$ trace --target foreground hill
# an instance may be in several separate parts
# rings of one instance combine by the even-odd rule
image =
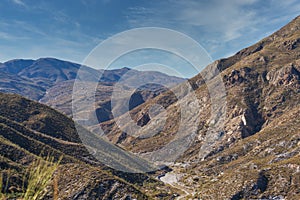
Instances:
[[[272,199],[276,198],[299,199],[300,195],[300,164],[299,160],[300,150],[300,129],[299,125],[300,99],[300,17],[298,17],[284,27],[270,36],[228,58],[216,61],[210,65],[201,73],[188,81],[194,89],[198,99],[201,103],[200,107],[196,112],[199,116],[197,135],[189,149],[172,165],[174,170],[173,175],[180,179],[177,183],[172,183],[174,187],[182,188],[186,196],[208,199]],[[159,127],[163,127],[161,131],[152,137],[135,137],[124,134],[123,130],[132,125],[124,124],[121,131],[114,120],[108,121],[101,124],[110,140],[131,151],[144,155],[148,155],[162,148],[174,139],[180,123],[185,123],[188,127],[192,127],[194,120],[192,116],[181,121],[180,106],[192,103],[188,95],[178,100],[171,92],[166,92],[137,107],[130,112],[131,117],[138,123],[142,119],[140,135],[147,134]],[[219,107],[227,113],[224,122],[224,126],[210,118],[211,101],[207,86],[207,84],[216,84],[217,77],[213,77],[205,83],[202,75],[214,72],[216,68],[221,71],[220,75],[226,90],[226,98],[220,98]],[[167,120],[162,120],[162,113],[158,113],[149,117],[149,108],[154,104],[159,104],[166,108]],[[215,123],[218,131],[208,132],[208,127]],[[127,115],[119,116],[119,121],[126,120]],[[217,87],[214,92],[218,93]]]
[[[46,106],[15,95],[0,93],[0,165],[1,189],[0,194],[5,193],[9,196],[19,196],[25,192],[28,179],[23,180],[31,166],[32,162],[41,157],[53,157],[56,163],[60,156],[64,156],[56,172],[58,174],[56,190],[60,199],[124,199],[133,198],[142,199],[155,198],[156,195],[161,195],[167,197],[171,195],[169,189],[148,176],[144,174],[133,174],[115,171],[105,166],[93,157],[81,143],[76,131],[74,122],[69,118],[62,114]],[[53,196],[53,188],[52,182],[47,189],[46,196]],[[122,151],[115,148],[119,156],[122,157]],[[22,187],[24,181],[25,188]]]

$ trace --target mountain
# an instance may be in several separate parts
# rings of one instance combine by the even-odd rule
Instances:
[[[101,123],[101,127],[105,130],[107,137],[113,142],[142,156],[149,156],[154,152],[158,152],[175,139],[181,136],[175,135],[180,132],[180,123],[184,123],[186,128],[183,132],[194,133],[189,127],[197,126],[196,136],[186,151],[172,163],[172,158],[167,162],[174,171],[166,176],[176,176],[179,181],[167,182],[177,188],[181,188],[184,198],[219,199],[300,199],[300,159],[300,129],[299,125],[300,99],[300,17],[297,17],[283,28],[268,37],[228,58],[218,60],[208,66],[199,74],[188,81],[195,93],[200,105],[194,108],[197,119],[193,116],[182,117],[181,105],[192,105],[191,95],[184,95],[179,99],[170,91],[165,92],[133,109],[128,113],[112,120]],[[123,132],[133,126],[130,120],[122,124],[122,131],[115,121],[125,122],[129,114],[141,127],[136,137]],[[154,104],[159,104],[165,108],[165,112],[157,112],[151,115],[149,110]],[[208,111],[214,108],[212,104],[212,96],[216,97],[215,101],[218,108],[215,113]],[[179,91],[186,86],[182,85],[177,86],[174,91]],[[151,133],[161,126],[161,130],[154,135]],[[223,84],[226,96],[219,90]],[[216,89],[208,91],[211,87],[217,85]],[[220,70],[220,75],[216,76],[216,70]],[[167,117],[162,117],[164,113]],[[210,129],[211,125],[215,129]]]
[[[52,58],[42,58],[35,60],[27,60],[19,59],[13,60],[3,63],[0,69],[7,72],[21,76],[21,77],[29,79],[41,86],[48,88],[59,82],[75,79],[78,69],[82,66],[79,64],[73,63]],[[99,72],[96,70],[91,68],[85,67],[84,69],[92,76],[93,74],[97,75]]]
[[[89,104],[82,111],[92,113],[96,111],[98,120],[107,137],[114,145],[101,138],[75,123],[68,117],[44,105],[28,100],[16,95],[0,94],[0,134],[2,184],[6,185],[1,192],[22,193],[22,178],[35,158],[51,155],[57,160],[63,154],[63,158],[57,172],[61,177],[57,180],[61,199],[132,199],[174,199],[178,194],[180,199],[300,199],[300,120],[300,16],[268,37],[228,58],[218,60],[210,64],[198,75],[175,86],[176,78],[172,79],[156,72],[140,72],[126,68],[102,72],[87,68],[83,69],[87,75],[96,76],[99,72],[106,74],[97,86],[96,99],[96,108],[91,109]],[[16,60],[5,63],[0,67],[3,79],[1,79],[1,91],[20,93],[45,103],[70,115],[72,88],[78,65],[54,59],[40,59],[35,61]],[[117,108],[111,108],[111,96],[119,82],[121,89],[127,89],[134,92],[129,101],[130,112],[122,110],[122,103],[117,104]],[[130,73],[139,75],[146,84],[151,79],[166,80],[171,88],[150,84],[136,88],[136,80],[125,76]],[[115,170],[104,165],[106,160],[111,165],[115,164],[129,171],[132,165],[140,173],[128,173]],[[88,139],[98,145],[85,147],[79,139]],[[149,159],[156,164],[169,166],[155,169],[143,159]],[[87,119],[89,130],[96,130],[100,125]],[[79,138],[75,128],[76,124],[85,133],[86,137]],[[152,172],[145,174],[140,172],[140,167],[145,167]],[[55,192],[50,186],[47,195],[51,198]],[[113,109],[120,109],[118,115],[112,118]],[[100,162],[94,158],[98,155],[106,157]],[[125,99],[122,95],[116,97],[117,103]],[[82,101],[93,96],[83,96],[76,101]],[[95,150],[92,156],[87,149]]]
[[[0,93],[0,163],[1,187],[0,194],[5,193],[12,197],[15,195],[21,195],[27,187],[27,179],[23,182],[27,172],[32,169],[32,164],[37,158],[53,157],[55,162],[62,156],[64,156],[56,172],[58,174],[57,183],[58,197],[61,199],[129,199],[133,198],[140,199],[158,198],[160,196],[170,197],[172,190],[145,174],[137,173],[127,173],[111,169],[105,166],[91,155],[82,143],[76,131],[74,122],[69,118],[62,114],[44,105],[29,100],[17,95],[7,94]],[[53,189],[51,185],[45,188],[47,198],[53,198]],[[122,152],[115,147],[108,147],[113,151],[117,153],[120,160],[122,157]],[[111,145],[102,141],[101,145],[106,147]],[[25,188],[22,186],[25,182]],[[86,131],[87,136],[90,134]],[[127,160],[131,162],[134,160]]]
[[[96,112],[100,122],[106,121],[113,118],[111,107],[111,97],[116,83],[120,84],[125,83],[127,90],[136,90],[131,101],[130,109],[135,107],[156,96],[162,92],[166,91],[166,87],[171,87],[185,80],[184,79],[167,75],[159,72],[151,72],[139,71],[128,68],[124,68],[111,70],[96,70],[89,67],[74,63],[60,60],[53,58],[42,58],[35,60],[29,60],[19,59],[13,60],[3,63],[0,67],[1,76],[0,83],[0,92],[19,94],[23,96],[40,102],[48,105],[72,117],[72,96],[73,86],[79,69],[83,72],[85,76],[89,77],[93,80],[98,81],[96,104],[96,108],[88,111],[92,114]],[[135,88],[135,84],[137,78],[147,83],[156,83],[145,85],[140,88]],[[127,74],[130,74],[125,81],[122,77]],[[78,99],[79,103],[83,99]]]
[[[102,75],[99,81],[101,83],[111,83],[113,84],[119,81],[122,76],[131,70],[131,74],[138,76],[143,76],[146,78],[145,81],[148,82],[151,80],[155,80],[158,84],[164,80],[169,80],[171,84],[177,84],[184,80],[183,79],[166,75],[162,73],[156,72],[144,72],[135,70],[125,67],[120,69],[108,70],[97,70],[89,67],[74,63],[66,61],[59,60],[54,58],[41,58],[36,60],[31,60],[17,59],[8,61],[0,65],[0,72],[19,77],[24,79],[24,82],[28,81],[33,83],[42,88],[44,88],[41,90],[45,96],[47,90],[56,85],[65,81],[75,80],[79,69],[84,72],[86,76],[89,76],[96,80]],[[31,93],[27,92],[24,92],[20,94],[27,97],[32,98]],[[33,100],[39,100],[44,95],[39,95],[40,98],[36,98]],[[22,83],[20,79],[19,81],[20,85]]]
[[[7,76],[8,82],[11,77],[20,77],[17,83],[10,81],[11,84],[6,84],[6,87],[2,87],[0,91],[4,92],[9,91],[13,93],[16,93],[34,100],[38,100],[44,96],[46,92],[46,90],[58,83],[64,81],[68,80],[72,80],[76,78],[76,74],[81,65],[52,58],[43,58],[36,60],[29,60],[19,59],[8,61],[4,63],[0,66],[0,72],[9,75]],[[27,84],[29,82],[38,89],[32,90],[14,90],[14,88],[19,88],[18,86],[23,84]],[[91,68],[85,68],[89,75],[97,75],[98,71]],[[2,85],[2,78],[1,83]]]
[[[45,89],[34,82],[30,80],[14,74],[12,74],[8,72],[2,71],[0,75],[0,91],[6,93],[25,94],[29,95],[30,93],[31,98],[36,99],[38,99],[42,97],[45,92]]]
[[[101,118],[99,115],[99,121],[106,121],[112,118],[112,115],[110,105],[113,91],[114,91],[116,83],[119,85],[124,85],[124,90],[129,91],[133,90],[135,94],[132,98],[132,102],[131,109],[167,90],[166,87],[171,88],[179,83],[184,81],[184,79],[176,77],[168,76],[162,73],[157,72],[141,71],[125,68],[115,70],[108,70],[104,71],[102,75],[101,80],[98,84],[96,92],[95,91],[97,105],[96,112],[102,112]],[[68,81],[64,81],[56,84],[53,87],[49,88],[43,98],[40,99],[40,102],[47,104],[56,109],[61,111],[70,116],[72,113],[72,109],[71,105],[74,81],[73,79]],[[146,83],[156,83],[154,84],[146,84],[141,87],[135,88],[136,80],[142,80]],[[123,75],[126,76],[126,80],[120,79]],[[125,74],[130,73],[130,77]],[[84,98],[90,98],[89,96]]]

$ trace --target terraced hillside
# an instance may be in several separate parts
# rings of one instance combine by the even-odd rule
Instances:
[[[51,181],[45,189],[46,193],[43,198],[52,198],[55,193],[61,199],[123,199],[134,198],[141,199],[158,198],[158,196],[163,196],[167,197],[172,195],[172,191],[167,187],[145,174],[132,174],[114,170],[107,167],[93,157],[81,143],[80,139],[76,131],[74,122],[69,118],[62,114],[44,105],[29,100],[17,95],[6,94],[0,93],[0,149],[1,189],[0,194],[4,193],[8,197],[22,196],[25,192],[29,182],[27,170],[31,167],[33,162],[42,158],[53,158],[52,162],[57,162],[62,155],[62,160],[54,175],[55,176],[56,184]],[[116,149],[114,151],[120,151],[118,154],[122,156],[121,150]],[[103,146],[106,141],[102,141]]]

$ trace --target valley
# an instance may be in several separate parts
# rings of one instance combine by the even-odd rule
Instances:
[[[217,60],[210,64],[199,74],[189,79],[185,79],[167,75],[159,72],[139,71],[128,68],[101,71],[85,66],[52,58],[43,58],[35,60],[11,60],[0,65],[0,145],[1,193],[6,194],[8,200],[22,197],[30,183],[22,181],[36,159],[50,157],[54,159],[50,163],[60,162],[41,199],[73,199],[252,199],[300,199],[300,24],[300,15],[284,27],[253,45],[241,50],[232,56]],[[83,68],[84,73],[92,80],[85,86],[96,84],[95,99],[95,106],[85,105],[79,109],[78,116],[90,116],[85,123],[79,125],[73,115],[72,103],[73,87],[79,68]],[[129,109],[113,115],[123,97],[116,98],[116,107],[112,107],[112,95],[116,85],[129,71],[135,75],[119,88],[132,94],[128,105]],[[85,87],[78,91],[76,101],[84,103],[87,98],[94,98],[91,94],[85,94]],[[134,76],[141,77],[147,83],[154,79],[156,84],[148,84],[135,88]],[[97,121],[90,120],[95,113]],[[98,129],[104,130],[99,137]],[[84,133],[84,138],[77,131]],[[130,134],[130,130],[138,130]]]

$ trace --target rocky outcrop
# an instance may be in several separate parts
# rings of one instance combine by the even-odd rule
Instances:
[[[289,64],[289,65],[281,67],[281,68],[270,71],[266,76],[266,78],[269,82],[269,83],[274,85],[275,86],[282,86],[280,85],[286,86],[291,85],[289,86],[299,87],[300,81],[300,73],[296,67],[295,68],[293,64]]]
[[[230,86],[237,85],[243,83],[248,82],[252,80],[257,78],[258,74],[258,73],[250,69],[252,68],[249,67],[243,67],[243,68],[236,70],[235,69],[231,71],[229,75],[224,75],[225,86]]]
[[[140,117],[139,117],[137,121],[137,125],[143,127],[144,126],[151,120],[149,114],[147,113],[142,113]]]
[[[127,137],[127,133],[126,132],[122,132],[120,136],[119,135],[117,142],[116,140],[116,144],[119,144],[123,142]]]
[[[250,185],[243,188],[243,190],[238,192],[229,199],[234,200],[248,199],[254,196],[254,197],[262,193],[267,189],[268,183],[268,179],[264,172],[265,171],[261,171],[260,173],[259,171],[258,179],[257,177],[256,183],[254,183]],[[267,197],[263,197],[261,198],[265,198]]]
[[[298,46],[299,48],[300,42],[300,38],[296,38],[298,39],[288,40],[283,42],[281,48],[283,48],[289,50],[293,50],[297,48]]]

